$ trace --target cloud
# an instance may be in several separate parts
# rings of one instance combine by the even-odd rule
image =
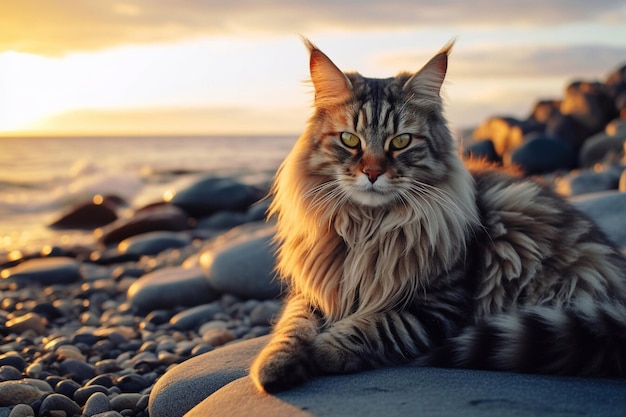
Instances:
[[[622,47],[602,45],[508,45],[465,49],[458,48],[452,53],[449,73],[455,78],[476,78],[480,79],[499,78],[544,78],[548,77],[590,79],[604,78],[608,72],[626,63],[626,46]],[[416,68],[416,63],[424,63],[429,59],[429,55],[422,53],[394,53],[377,57],[376,61],[378,65],[395,70]]]
[[[422,1],[406,0],[324,0],[320,1],[300,0],[272,0],[261,2],[254,0],[231,0],[226,2],[214,0],[126,0],[112,1],[90,0],[20,0],[0,2],[0,15],[4,17],[0,29],[0,51],[12,50],[39,54],[56,55],[74,51],[101,49],[127,44],[170,42],[197,37],[222,35],[246,36],[262,33],[269,35],[304,33],[311,34],[326,30],[380,30],[450,26],[524,26],[553,25],[582,21],[619,22],[626,14],[622,1],[598,0],[591,2],[584,0],[528,0],[521,2],[490,0],[465,1],[461,0]]]

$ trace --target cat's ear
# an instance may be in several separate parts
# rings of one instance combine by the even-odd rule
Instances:
[[[439,98],[442,85],[447,71],[448,57],[455,41],[451,41],[446,45],[415,74],[403,85],[404,90],[417,96],[428,96],[434,98]]]
[[[335,104],[343,102],[349,99],[352,94],[351,85],[349,80],[346,76],[329,58],[307,39],[303,37],[303,41],[309,50],[310,56],[310,72],[311,78],[315,91],[315,107]]]

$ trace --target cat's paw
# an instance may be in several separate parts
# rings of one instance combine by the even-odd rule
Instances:
[[[336,336],[330,333],[321,333],[315,340],[312,345],[312,356],[316,369],[323,373],[333,374],[357,372],[370,367],[364,359],[362,346],[357,345],[346,339],[340,342],[336,340]]]
[[[255,385],[260,391],[270,393],[275,393],[293,388],[306,382],[314,376],[314,370],[312,361],[307,352],[303,350],[298,352],[281,350],[269,350],[271,351],[263,350],[253,363],[250,371],[250,375]]]

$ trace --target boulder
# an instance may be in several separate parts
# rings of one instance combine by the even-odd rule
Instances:
[[[101,244],[105,245],[116,244],[129,237],[144,233],[155,231],[181,231],[189,228],[189,219],[186,213],[176,206],[166,203],[149,206],[138,211],[129,219],[121,219],[101,229],[97,229],[95,234]]]
[[[529,140],[511,154],[511,163],[519,167],[526,175],[533,175],[542,174],[559,170],[568,170],[574,167],[576,163],[576,156],[573,150],[569,144],[565,142],[549,136],[537,135]]]
[[[209,284],[201,268],[166,267],[144,275],[132,284],[127,291],[128,302],[133,306],[145,311],[151,311],[181,306],[194,306],[210,302],[219,298],[221,294]]]
[[[199,180],[188,187],[174,192],[169,202],[181,208],[191,216],[196,218],[206,216],[221,211],[244,211],[253,203],[262,197],[262,192],[251,186],[239,182],[232,178],[207,177]]]
[[[200,255],[199,262],[205,272],[207,279],[211,286],[221,292],[238,296],[244,298],[265,299],[277,297],[281,291],[281,284],[274,272],[274,264],[273,249],[271,243],[275,230],[274,226],[262,223],[257,224],[248,224],[235,229],[219,238]]]

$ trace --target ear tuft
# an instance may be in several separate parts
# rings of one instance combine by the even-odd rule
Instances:
[[[417,96],[426,96],[439,99],[441,87],[444,81],[447,71],[448,57],[454,44],[454,39],[447,44],[416,73],[404,84],[403,89],[409,91]]]
[[[309,50],[310,56],[310,74],[315,90],[315,107],[321,107],[340,103],[349,99],[352,94],[350,81],[340,69],[320,50],[306,38],[302,38],[305,45]]]

